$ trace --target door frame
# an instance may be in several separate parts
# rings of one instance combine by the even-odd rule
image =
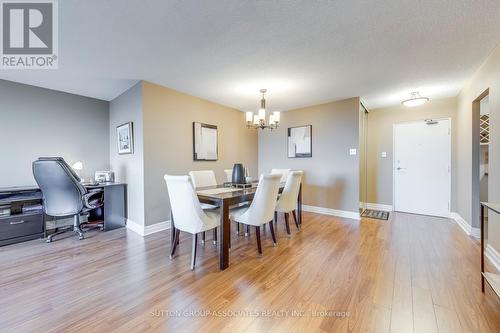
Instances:
[[[419,123],[424,122],[427,120],[434,120],[438,121],[447,120],[449,121],[449,152],[448,156],[449,166],[448,179],[449,183],[448,192],[448,216],[442,216],[448,218],[451,213],[451,200],[452,178],[452,133],[453,135],[452,118],[450,117],[445,117],[443,118],[426,118],[419,120],[404,121],[395,123],[393,123],[393,145],[392,149],[393,163],[392,181],[393,181],[392,187],[393,191],[392,195],[393,203],[393,211],[397,211],[396,208],[396,195],[395,191],[396,179],[396,162],[395,147],[396,143],[395,132],[396,126],[403,124]],[[418,213],[411,213],[414,214],[420,214]]]
[[[480,103],[482,99],[489,95],[489,88],[488,88],[480,94],[472,103],[471,112],[472,112],[471,119],[471,131],[472,135],[471,150],[471,178],[472,176],[471,185],[471,228],[480,228],[480,182],[479,178],[480,162],[480,140],[479,142],[480,132],[479,128],[480,126]]]

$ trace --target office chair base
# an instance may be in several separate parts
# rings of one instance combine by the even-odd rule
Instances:
[[[65,233],[72,230],[71,227],[62,229],[57,228],[55,229],[56,231],[48,236],[47,235],[46,243],[52,243],[54,237],[61,234]]]

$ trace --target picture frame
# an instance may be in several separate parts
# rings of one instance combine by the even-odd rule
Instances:
[[[198,122],[193,122],[193,161],[218,161],[218,129],[216,125],[212,125]]]
[[[287,154],[288,158],[312,158],[312,125],[303,125],[305,126],[289,127],[287,131]]]
[[[134,150],[133,126],[133,122],[128,122],[123,124],[116,127],[117,135],[117,141],[118,153],[119,155],[128,154],[133,154]]]

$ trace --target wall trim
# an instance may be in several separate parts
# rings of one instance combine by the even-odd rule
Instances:
[[[500,270],[500,253],[495,250],[489,243],[486,247],[485,251],[485,255],[489,260],[495,267],[499,272]]]
[[[127,219],[126,227],[130,230],[142,236],[143,236],[143,225],[137,223],[129,219]]]
[[[480,236],[480,228],[476,228],[472,227],[471,226],[466,220],[462,218],[460,214],[456,212],[450,212],[449,217],[450,218],[454,220],[461,228],[466,234],[475,238],[479,238]]]
[[[322,207],[313,206],[307,205],[302,205],[302,207],[303,211],[315,213],[340,217],[358,220],[360,220],[360,216],[359,212],[356,212],[340,210]]]
[[[152,225],[149,225],[144,228],[144,236],[145,236],[158,232],[165,230],[170,229],[170,220],[167,221],[159,222]]]
[[[128,229],[142,236],[146,236],[158,232],[165,230],[170,229],[170,220],[161,222],[146,226],[137,223],[129,219],[127,219],[127,229]]]
[[[373,203],[365,203],[367,209],[377,210],[393,212],[393,207],[392,205]]]

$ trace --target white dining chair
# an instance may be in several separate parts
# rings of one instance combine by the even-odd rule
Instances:
[[[166,182],[171,205],[172,215],[174,219],[175,233],[171,248],[170,259],[174,257],[177,246],[179,242],[179,235],[180,231],[186,232],[192,234],[192,246],[191,269],[195,268],[197,241],[197,237],[198,233],[208,231],[214,229],[219,225],[220,217],[219,212],[214,210],[210,211],[204,211],[201,207],[200,203],[193,187],[189,180],[189,176],[175,176],[165,175],[164,178]]]
[[[290,174],[291,169],[272,169],[271,172],[271,174],[280,174],[281,176],[280,182],[282,183],[287,181],[288,176],[289,172]]]
[[[197,171],[190,171],[189,173],[193,186],[196,188],[212,186],[216,186],[217,184],[215,173],[213,170],[201,170]]]
[[[200,170],[198,171],[190,171],[189,174],[192,184],[195,189],[212,186],[217,186],[217,182],[214,170]],[[201,203],[202,210],[211,210],[219,208],[217,206],[205,203]],[[215,228],[213,235],[213,243],[216,244],[217,240],[217,231]],[[205,233],[202,233],[202,244],[206,243],[205,242]]]
[[[288,175],[284,188],[281,194],[276,207],[274,220],[277,221],[278,213],[284,213],[287,235],[290,236],[289,218],[289,214],[292,213],[295,223],[296,227],[300,230],[300,226],[298,223],[296,215],[297,202],[300,189],[301,181],[303,173],[302,171],[291,171]]]
[[[225,181],[229,183],[233,182],[232,181],[232,176],[233,170],[231,169],[225,169],[224,171],[225,177]]]
[[[273,221],[272,221],[277,201],[281,176],[277,174],[264,174],[266,175],[261,175],[253,200],[248,208],[244,207],[239,207],[230,211],[230,219],[235,222],[244,224],[250,226],[255,226],[258,250],[260,256],[262,256],[262,248],[260,231],[260,227],[268,223],[269,223],[271,233],[274,244],[276,247],[277,243],[274,231]]]

